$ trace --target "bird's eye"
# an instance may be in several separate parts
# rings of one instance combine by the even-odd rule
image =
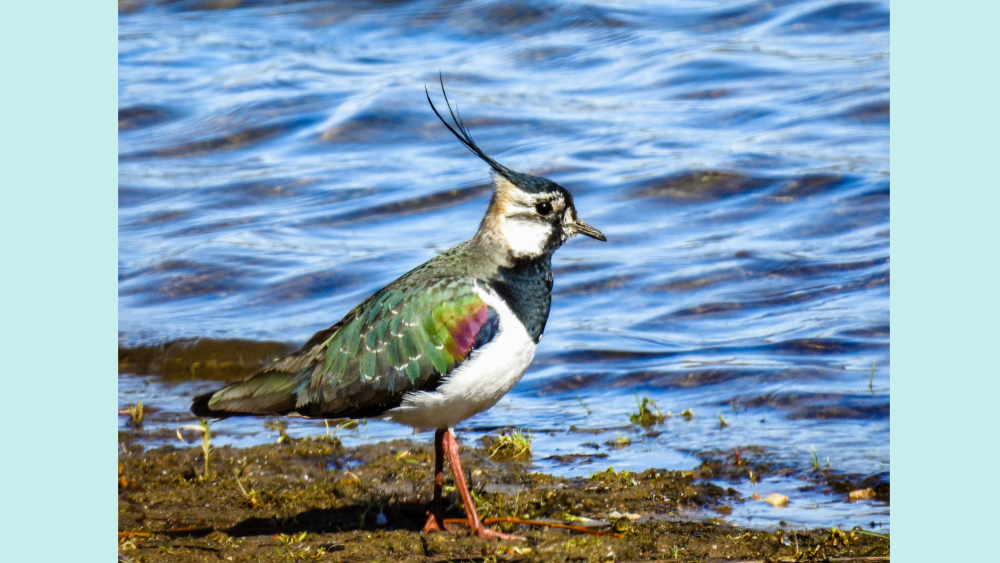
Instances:
[[[547,216],[551,213],[553,209],[551,203],[547,202],[541,202],[536,204],[535,208],[537,213],[543,216]]]

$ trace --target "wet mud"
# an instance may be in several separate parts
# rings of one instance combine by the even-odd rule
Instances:
[[[767,464],[762,451],[706,453],[701,466],[686,472],[651,469],[640,473],[607,469],[582,478],[561,478],[532,471],[529,454],[502,448],[493,436],[462,446],[463,463],[482,519],[516,519],[575,526],[581,530],[502,522],[492,522],[491,527],[525,536],[524,541],[493,541],[474,538],[456,521],[454,533],[419,534],[429,507],[434,459],[431,443],[405,440],[345,448],[333,434],[297,439],[283,436],[278,443],[241,449],[227,446],[210,449],[207,471],[201,442],[148,449],[143,444],[165,437],[147,435],[139,428],[119,432],[119,552],[133,562],[221,561],[464,562],[739,561],[889,560],[889,537],[856,530],[821,529],[811,530],[740,528],[723,520],[734,504],[754,501],[716,483],[746,479],[748,471],[764,474],[783,470]],[[862,484],[858,477],[815,472],[814,485],[846,490]],[[446,468],[446,518],[463,519],[465,514]],[[873,489],[888,497],[888,475],[868,477]]]
[[[226,381],[243,377],[295,350],[295,345],[279,342],[258,342],[249,340],[231,339],[192,338],[174,340],[159,344],[118,348],[118,373],[158,374],[168,380],[185,380],[194,379]]]

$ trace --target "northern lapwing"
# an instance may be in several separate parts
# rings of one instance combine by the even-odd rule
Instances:
[[[399,423],[421,430],[435,430],[434,500],[423,532],[446,529],[442,505],[443,461],[447,456],[474,535],[487,538],[520,539],[485,527],[477,515],[461,466],[454,428],[458,423],[495,405],[519,381],[532,360],[549,314],[553,281],[551,254],[576,233],[605,241],[603,233],[578,218],[571,193],[550,179],[517,172],[500,164],[482,151],[448,101],[442,80],[442,93],[453,123],[439,113],[425,87],[427,99],[438,118],[470,150],[491,167],[495,191],[475,236],[408,272],[363,301],[336,324],[315,334],[302,348],[241,381],[195,398],[191,410],[198,417],[265,415],[296,415],[313,418],[375,418]]]

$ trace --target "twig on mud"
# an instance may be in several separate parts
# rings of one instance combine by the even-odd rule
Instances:
[[[599,536],[603,536],[607,535],[621,538],[621,534],[599,530],[595,530],[579,526],[556,523],[552,523],[533,520],[526,520],[514,517],[501,517],[497,518],[487,518],[483,520],[483,524],[487,525],[495,523],[508,523],[555,528],[566,529]],[[454,518],[445,520],[445,524],[467,524],[467,519]]]

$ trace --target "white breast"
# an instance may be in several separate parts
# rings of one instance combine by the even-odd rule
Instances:
[[[478,286],[474,289],[479,297],[497,312],[499,317],[499,333],[489,343],[473,353],[467,361],[452,372],[435,391],[422,391],[407,393],[399,407],[390,410],[378,418],[407,425],[419,429],[441,429],[452,428],[463,420],[492,407],[518,382],[533,359],[537,346],[502,298],[491,291],[484,290]]]

